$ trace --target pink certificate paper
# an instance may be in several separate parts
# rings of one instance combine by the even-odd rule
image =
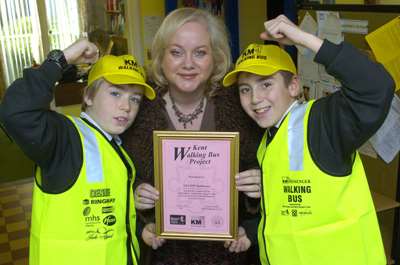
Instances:
[[[233,177],[231,162],[231,141],[227,139],[179,139],[167,138],[161,140],[161,171],[162,177],[160,181],[162,185],[161,199],[162,205],[161,225],[163,232],[181,235],[190,235],[196,238],[196,234],[203,236],[211,235],[216,236],[220,235],[224,237],[232,234],[232,197]]]

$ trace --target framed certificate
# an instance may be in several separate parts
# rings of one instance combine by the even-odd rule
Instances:
[[[235,185],[234,176],[238,172],[239,150],[239,132],[165,131],[153,131],[154,149],[154,159],[155,187],[160,191],[160,198],[156,205],[156,234],[162,238],[207,240],[232,240],[237,238],[238,216],[238,195]]]

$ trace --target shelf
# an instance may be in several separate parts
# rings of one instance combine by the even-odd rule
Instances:
[[[371,193],[373,200],[375,206],[376,212],[380,212],[398,207],[400,206],[400,203],[386,196],[376,192],[372,191],[371,192]]]

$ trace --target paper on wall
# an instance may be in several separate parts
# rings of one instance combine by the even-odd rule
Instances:
[[[319,80],[318,65],[318,64],[314,62],[312,58],[309,58],[299,53],[298,54],[298,72],[302,79],[312,80],[316,81]]]
[[[341,28],[342,32],[348,33],[367,34],[368,34],[368,20],[362,20],[344,19],[340,19],[341,24]]]
[[[322,39],[326,39],[332,42],[337,44],[341,43],[344,39],[341,29],[341,24],[339,14],[339,12],[325,11],[316,11],[317,20],[318,24],[318,36]],[[319,76],[318,81],[323,82],[322,87],[329,87],[333,88],[328,91],[331,92],[335,88],[340,86],[340,82],[338,81],[332,76],[327,73],[325,67],[322,65],[318,65],[318,72]],[[320,91],[321,95],[323,94],[323,91]]]
[[[299,28],[306,32],[310,33],[314,35],[317,35],[318,27],[317,23],[314,19],[309,13],[310,12],[306,12],[301,23],[300,22]],[[315,55],[308,49],[302,46],[298,45],[296,45],[297,48],[300,54],[304,56],[310,57]]]
[[[316,11],[318,26],[318,36],[322,39],[326,39],[336,44],[337,44],[341,43],[344,39],[344,37],[341,30],[341,24],[339,14],[339,12],[325,11]]]
[[[371,144],[379,155],[386,163],[390,163],[394,158],[400,149],[400,101],[399,96],[395,95],[392,101],[391,107],[389,112],[383,124],[380,128],[370,140]]]
[[[152,42],[155,35],[161,24],[163,20],[163,17],[159,16],[144,16],[143,22],[144,24],[143,30],[144,38],[144,43],[146,47],[151,47]]]

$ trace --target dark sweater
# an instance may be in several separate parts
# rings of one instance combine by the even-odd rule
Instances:
[[[341,90],[316,101],[310,111],[308,134],[308,141],[312,158],[321,170],[333,176],[347,176],[351,171],[356,150],[374,134],[382,124],[390,108],[392,99],[394,95],[394,81],[382,65],[371,61],[355,47],[347,43],[336,45],[325,40],[314,61],[325,66],[327,72],[341,82],[342,86]]]

